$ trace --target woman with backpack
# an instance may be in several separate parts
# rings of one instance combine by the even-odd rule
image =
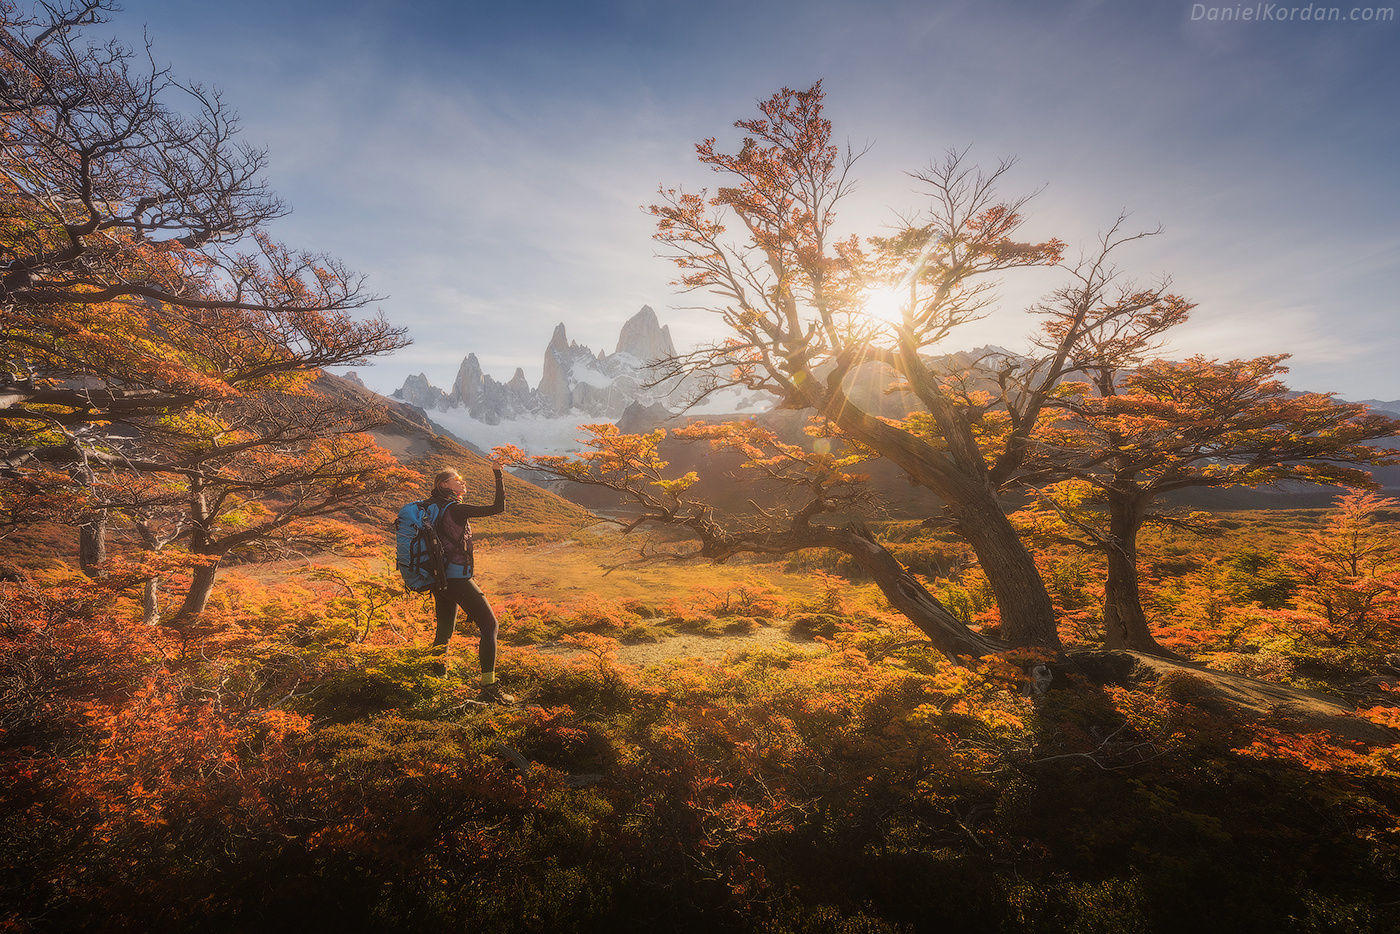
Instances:
[[[434,648],[445,657],[447,644],[454,630],[459,606],[478,627],[480,634],[478,653],[481,672],[481,689],[479,699],[488,703],[514,704],[515,698],[501,690],[495,675],[498,621],[483,592],[474,580],[474,555],[469,519],[497,515],[504,511],[504,488],[502,468],[494,464],[495,499],[490,505],[472,505],[461,502],[466,486],[460,474],[451,469],[436,473],[432,495],[427,504],[436,514],[435,525],[445,567],[445,584],[433,588],[436,625]],[[436,673],[445,673],[445,661],[435,662]]]

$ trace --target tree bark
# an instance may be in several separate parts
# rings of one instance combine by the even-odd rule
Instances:
[[[1107,560],[1108,569],[1103,612],[1106,646],[1111,649],[1132,649],[1159,656],[1173,656],[1155,641],[1141,602],[1137,562],[1137,537],[1141,524],[1141,510],[1135,502],[1119,497],[1109,496],[1110,515]]]
[[[106,539],[108,516],[105,510],[93,514],[80,524],[78,556],[80,569],[90,578],[96,578],[102,575],[102,566],[106,560]]]
[[[816,400],[814,404],[826,403],[825,411],[834,411],[833,417],[844,430],[905,470],[911,480],[937,494],[958,521],[960,535],[970,544],[994,592],[1002,619],[1002,634],[1012,646],[1040,646],[1056,652],[1062,651],[1052,601],[1031,555],[1008,518],[971,441],[965,464],[935,462],[941,455],[911,435],[860,410],[838,389],[826,400]],[[955,438],[958,432],[947,430]]]
[[[1001,651],[1009,647],[1000,641],[974,631],[949,611],[886,549],[877,542],[850,531],[840,549],[850,555],[874,580],[894,608],[905,616],[927,636],[934,647],[955,663],[959,656],[979,657]]]
[[[190,502],[188,518],[191,526],[190,551],[195,554],[210,555],[213,550],[209,531],[210,511],[203,478],[192,477],[189,484]],[[190,587],[175,618],[178,623],[197,617],[206,609],[218,567],[217,562],[199,566],[194,569]]]
[[[142,596],[143,622],[149,625],[158,625],[161,618],[159,604],[160,578],[153,577],[145,579]]]
[[[144,581],[142,598],[143,622],[149,625],[158,625],[161,617],[159,605],[161,578],[153,576]],[[164,537],[157,533],[153,522],[147,519],[136,522],[136,528],[144,547],[149,551],[159,553],[180,531],[178,526],[175,531]]]
[[[185,620],[197,617],[205,611],[216,576],[217,564],[201,565],[194,569],[192,581],[183,603],[176,616],[177,620]]]
[[[701,533],[703,554],[719,562],[737,553],[786,554],[813,548],[828,548],[848,555],[871,576],[894,608],[921,630],[933,646],[953,663],[960,664],[960,659],[997,653],[1010,648],[1004,641],[973,631],[966,623],[954,615],[910,573],[903,565],[862,526],[838,528],[804,525],[770,537],[709,537]]]
[[[949,505],[959,524],[959,532],[971,546],[994,592],[1001,617],[1001,635],[1013,646],[1036,646],[1058,651],[1062,649],[1052,602],[1032,556],[1025,547],[994,494],[985,490],[985,495],[971,494]]]

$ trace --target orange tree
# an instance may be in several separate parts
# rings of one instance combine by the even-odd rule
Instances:
[[[13,470],[45,463],[81,473],[94,457],[105,459],[148,418],[211,400],[233,399],[246,388],[296,380],[317,367],[353,363],[404,345],[404,333],[381,320],[354,314],[375,299],[357,276],[332,258],[289,250],[270,238],[263,225],[286,211],[261,180],[265,154],[240,140],[237,121],[215,91],[180,83],[119,43],[84,40],[82,31],[114,8],[108,0],[40,4],[38,16],[23,15],[11,2],[0,7],[0,350],[0,427],[4,464]]]
[[[1058,240],[1018,241],[1023,199],[1001,201],[994,187],[1007,166],[981,175],[954,155],[919,176],[933,206],[891,237],[874,241],[875,255],[869,257],[855,238],[841,239],[836,232],[837,208],[850,191],[856,154],[833,144],[819,84],[803,92],[784,89],[759,105],[759,116],[735,123],[746,134],[738,152],[725,153],[714,138],[697,144],[699,160],[722,177],[714,195],[663,188],[662,201],[649,209],[657,218],[657,237],[681,271],[680,287],[705,293],[731,336],[680,361],[681,366],[707,374],[711,387],[733,382],[775,393],[788,407],[818,410],[854,440],[893,462],[942,499],[988,574],[1012,642],[1059,646],[1051,602],[1032,560],[1004,513],[986,461],[976,442],[973,413],[949,395],[921,353],[985,308],[992,278],[1004,271],[1058,261],[1062,246]],[[904,381],[937,431],[936,438],[911,426],[891,423],[865,410],[850,397],[847,378],[866,363],[885,363]],[[881,275],[907,296],[901,322],[886,329],[862,313],[862,291]],[[735,224],[741,239],[731,240],[730,226]]]
[[[371,413],[332,416],[306,392],[319,367],[356,363],[405,345],[404,331],[360,312],[375,299],[358,276],[332,258],[288,249],[268,236],[264,225],[286,211],[261,178],[266,155],[239,139],[237,120],[215,91],[181,83],[119,43],[86,41],[82,33],[115,7],[105,0],[40,5],[34,16],[0,5],[0,343],[0,465],[5,469],[9,513],[32,519],[45,512],[78,519],[81,563],[92,571],[104,562],[106,517],[115,509],[126,510],[151,550],[182,537],[207,557],[225,553],[193,489],[227,488],[241,502],[275,503],[269,518],[240,529],[238,543],[331,507],[303,486],[315,480],[353,506],[352,488],[373,489],[394,478],[374,476],[388,461],[358,434],[374,422]],[[189,521],[153,532],[150,517],[178,507]],[[269,402],[279,394],[298,400],[299,413]]]
[[[1066,387],[1053,403],[1058,417],[1041,424],[1023,479],[1054,475],[1071,478],[1042,490],[1036,509],[1044,532],[1106,555],[1108,572],[1103,614],[1106,644],[1160,653],[1141,603],[1137,567],[1139,531],[1147,521],[1173,521],[1159,506],[1165,496],[1189,488],[1247,486],[1300,482],[1368,487],[1375,483],[1363,466],[1394,462],[1397,453],[1367,444],[1400,433],[1400,421],[1369,412],[1365,405],[1339,401],[1327,394],[1290,392],[1280,378],[1286,371],[1283,354],[1223,363],[1196,356],[1185,361],[1154,360],[1132,370],[1111,354],[1097,352],[1090,383]]]
[[[1400,502],[1371,493],[1355,492],[1342,496],[1323,529],[1311,534],[1287,555],[1300,582],[1298,600],[1301,607],[1322,621],[1309,634],[1325,645],[1366,647],[1375,646],[1395,647],[1400,636],[1400,534],[1378,522],[1380,511],[1400,509]]]
[[[181,624],[204,611],[220,564],[225,558],[329,546],[344,537],[345,528],[319,520],[353,511],[403,491],[416,477],[366,433],[384,420],[380,410],[331,398],[311,388],[245,391],[238,398],[168,415],[149,427],[141,441],[141,457],[125,455],[120,466],[94,466],[87,495],[134,532],[141,556],[121,555],[87,570],[98,573],[120,570],[130,576],[132,562],[151,568],[144,580],[144,610],[148,622],[159,621],[158,593],[162,579],[173,569],[188,573],[192,581],[174,623]]]
[[[183,543],[191,554],[203,558],[194,565],[191,585],[176,619],[181,621],[204,611],[220,561],[230,554],[266,549],[294,534],[305,535],[309,520],[343,513],[405,490],[418,476],[402,466],[365,431],[379,423],[379,413],[332,400],[310,390],[301,394],[267,392],[210,408],[184,420],[162,463],[184,494],[184,509],[169,540]]]
[[[988,313],[999,277],[1029,267],[1060,264],[1064,245],[1057,239],[1022,239],[1024,198],[1002,198],[996,190],[1010,163],[982,173],[954,152],[915,176],[928,196],[928,209],[901,221],[892,235],[861,241],[837,235],[837,209],[850,192],[856,153],[834,146],[819,84],[805,91],[783,90],[759,104],[759,116],[735,124],[745,135],[737,152],[724,152],[713,138],[697,144],[698,159],[722,178],[714,194],[666,188],[650,211],[657,219],[657,239],[680,271],[679,287],[708,297],[703,307],[717,315],[728,333],[722,341],[669,361],[664,377],[685,376],[701,395],[735,385],[775,394],[784,407],[815,411],[825,428],[864,454],[890,461],[944,503],[944,519],[969,542],[993,589],[1002,617],[1001,633],[1012,645],[1060,646],[1052,603],[1032,557],[1008,517],[1000,493],[1022,471],[1033,433],[1066,378],[1090,362],[1074,356],[1086,328],[1140,327],[1139,319],[1167,316],[1184,303],[1162,286],[1128,292],[1115,301],[1100,300],[1114,278],[1109,255],[1138,236],[1121,234],[1119,221],[1085,262],[1064,266],[1089,292],[1069,313],[1046,325],[1037,353],[1031,360],[934,358],[929,351],[961,326]],[[891,418],[860,397],[871,381],[897,388],[899,410]],[[888,321],[865,311],[877,291],[899,308]]]

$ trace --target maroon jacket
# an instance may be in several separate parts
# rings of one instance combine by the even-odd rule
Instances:
[[[495,476],[496,486],[494,502],[489,505],[471,505],[450,500],[441,493],[435,493],[434,498],[446,502],[437,521],[439,538],[443,545],[449,577],[460,576],[452,572],[452,566],[457,565],[463,569],[462,577],[472,577],[474,570],[474,557],[470,519],[496,515],[504,512],[504,487],[502,474],[498,471]]]

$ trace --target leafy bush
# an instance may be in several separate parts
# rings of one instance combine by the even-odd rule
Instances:
[[[1255,603],[1267,609],[1280,609],[1288,605],[1298,587],[1297,579],[1287,566],[1274,554],[1248,549],[1229,558],[1226,585],[1232,599],[1242,603]]]
[[[1232,710],[1191,674],[1127,686],[1060,671],[1045,697],[1027,698],[1020,656],[955,668],[920,643],[906,620],[878,610],[845,577],[819,583],[817,593],[729,595],[668,621],[621,600],[499,599],[506,632],[569,645],[576,654],[510,647],[498,665],[523,705],[505,709],[480,706],[472,678],[432,676],[424,648],[392,643],[423,611],[411,603],[386,605],[368,643],[357,641],[365,607],[334,599],[334,580],[267,584],[229,573],[223,607],[199,632],[142,627],[120,586],[62,576],[0,585],[0,778],[9,790],[0,810],[1,901],[7,925],[167,929],[241,930],[256,926],[586,931],[606,927],[726,931],[1177,930],[1206,918],[1224,928],[1310,931],[1383,926],[1400,873],[1400,746],[1371,745]],[[1222,587],[1215,630],[1193,579],[1152,584],[1180,610],[1180,633],[1216,665],[1296,684],[1319,658],[1295,625],[1303,610],[1242,606]],[[749,630],[770,621],[736,609],[792,607],[791,632],[822,637],[638,670],[620,662],[625,639],[662,636],[668,628]],[[980,621],[995,621],[984,579],[972,571],[936,583],[944,599]],[[1400,728],[1400,707],[1388,691],[1363,717]]]

